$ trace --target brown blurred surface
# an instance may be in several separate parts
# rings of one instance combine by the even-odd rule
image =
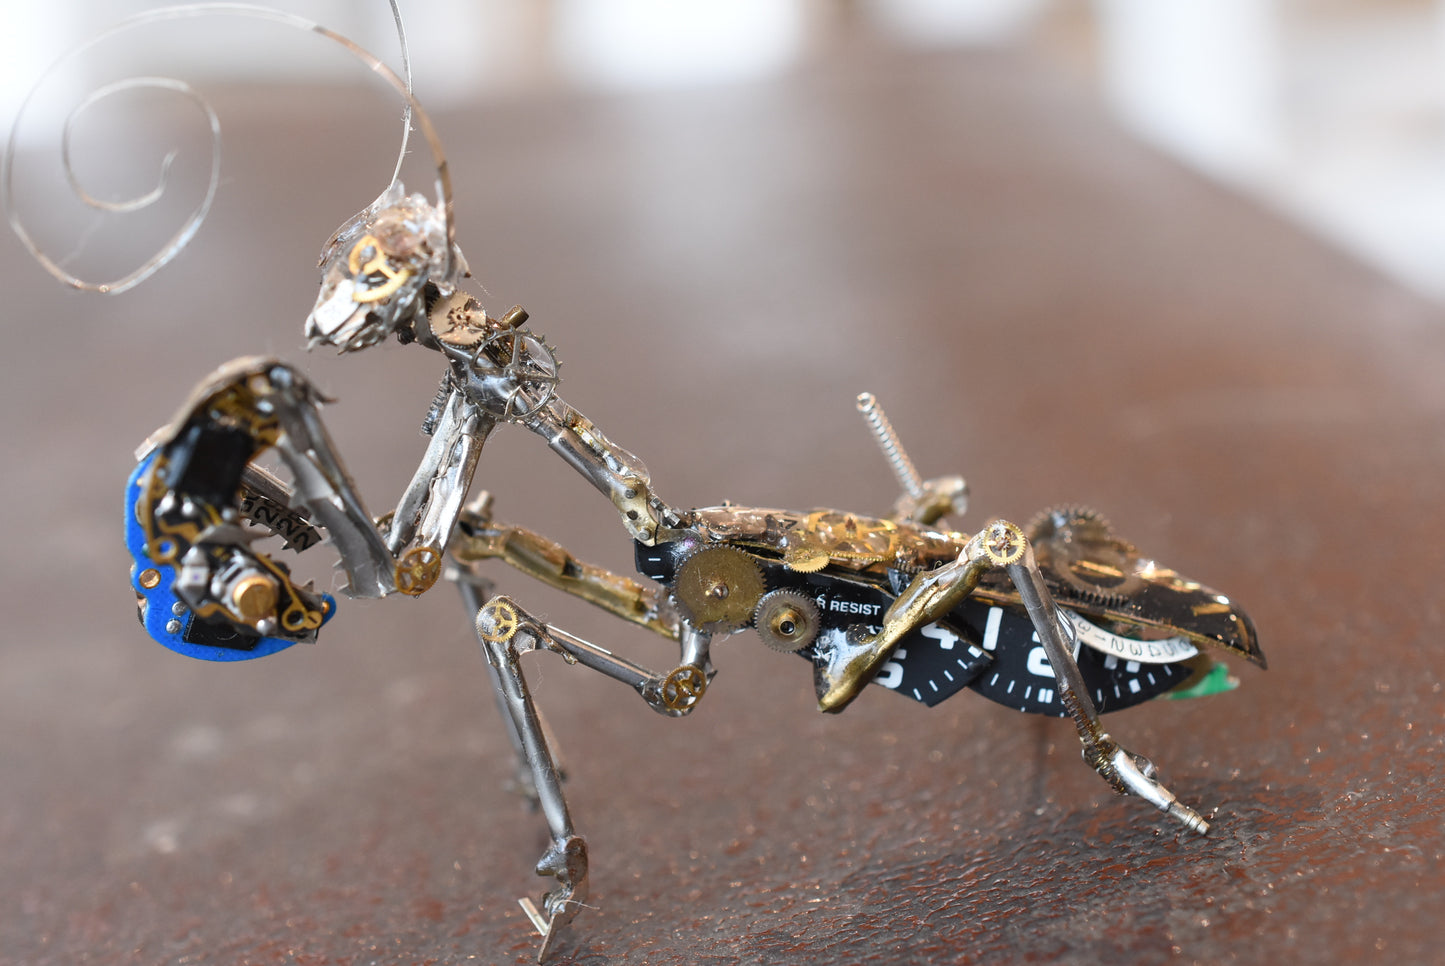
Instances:
[[[815,713],[807,666],[740,636],[714,649],[720,676],[691,719],[663,720],[616,683],[539,657],[532,682],[566,758],[573,815],[592,846],[592,897],[556,962],[1432,962],[1442,944],[1440,612],[1445,326],[1441,313],[1251,205],[1131,144],[1065,83],[1010,55],[848,52],[773,83],[625,99],[557,96],[510,100],[439,118],[457,183],[459,238],[496,311],[521,301],[564,359],[565,398],[649,464],[658,493],[679,506],[722,502],[882,510],[895,494],[851,402],[865,388],[883,401],[925,475],[963,471],[974,489],[973,527],[994,514],[1022,520],[1052,501],[1092,503],[1156,557],[1238,598],[1256,620],[1272,669],[1238,668],[1242,688],[1204,701],[1154,704],[1108,719],[1120,739],[1159,762],[1172,789],[1213,816],[1207,840],[1180,836],[1143,803],[1117,798],[1081,764],[1067,724],[1025,717],[965,694],[932,711],[874,688],[838,719]],[[264,92],[233,103],[218,211],[180,261],[136,292],[113,300],[61,290],[5,236],[1,272],[10,340],[3,364],[7,554],[0,702],[0,963],[527,963],[536,946],[515,899],[535,892],[544,825],[503,788],[509,755],[462,606],[444,585],[420,600],[345,603],[318,645],[237,667],[192,663],[147,642],[135,622],[120,534],[120,496],[132,449],[213,365],[250,351],[302,359],[300,326],[314,293],[314,255],[327,234],[385,182],[386,149],[359,163],[345,140],[352,109],[333,97],[320,124],[288,95]],[[339,399],[327,416],[373,511],[395,498],[423,447],[416,430],[441,368],[428,352],[388,345],[353,359],[313,358],[316,379]],[[625,569],[631,549],[609,506],[526,434],[503,433],[488,446],[480,476],[500,515],[561,540],[584,558]],[[657,640],[499,570],[502,587],[570,631],[655,666],[672,659]]]

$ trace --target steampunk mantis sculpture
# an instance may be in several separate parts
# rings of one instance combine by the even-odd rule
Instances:
[[[1044,511],[1026,529],[998,519],[969,534],[942,526],[944,516],[965,512],[967,489],[960,476],[921,481],[875,399],[864,393],[858,403],[904,490],[887,516],[742,507],[680,508],[657,495],[645,466],[562,398],[555,350],[531,331],[520,307],[493,318],[466,289],[467,267],[455,240],[446,170],[430,120],[396,79],[438,162],[438,200],[406,192],[395,178],[378,199],[342,225],[323,249],[319,294],[304,327],[310,343],[353,353],[391,338],[438,353],[444,375],[422,425],[431,441],[392,513],[372,517],[320,419],[323,398],[299,369],[273,358],[246,358],[227,363],[197,386],[176,417],[143,445],[125,497],[126,536],[141,619],[152,638],[181,654],[218,661],[248,660],[313,640],[338,609],[335,598],[294,580],[289,565],[256,541],[275,534],[298,553],[326,538],[339,554],[347,597],[419,596],[445,575],[455,581],[471,610],[525,787],[541,807],[551,839],[535,870],[557,882],[539,901],[520,900],[542,938],[540,960],[587,900],[587,849],[570,816],[556,763],[519,659],[528,651],[545,651],[624,683],[663,716],[679,717],[695,711],[713,682],[712,642],[750,628],[771,649],[799,654],[811,664],[820,711],[841,713],[870,682],[933,706],[965,689],[1025,712],[1071,718],[1086,762],[1116,791],[1141,797],[1192,832],[1207,833],[1208,823],[1165,788],[1148,760],[1125,749],[1104,730],[1098,715],[1165,694],[1200,694],[1226,687],[1224,669],[1203,652],[1214,648],[1265,665],[1251,622],[1229,599],[1144,557],[1093,511],[1067,507]],[[487,494],[466,502],[488,438],[503,426],[528,429],[610,501],[635,548],[640,580],[587,565],[539,534],[495,520]],[[495,595],[481,568],[493,558],[675,643],[676,663],[647,668],[536,618],[510,597]],[[267,454],[280,460],[291,481],[262,467]]]
[[[319,419],[320,396],[297,369],[273,359],[238,359],[204,381],[175,420],[156,436],[132,478],[126,502],[135,582],[144,621],[156,640],[186,654],[223,660],[257,656],[314,638],[336,607],[331,597],[294,584],[285,565],[252,547],[246,524],[279,533],[299,549],[323,529],[340,554],[349,596],[418,595],[435,584],[446,562],[469,604],[527,785],[536,795],[552,838],[536,869],[558,883],[540,902],[521,901],[543,938],[542,957],[587,896],[587,851],[568,810],[559,774],[519,659],[526,651],[548,651],[622,682],[664,716],[683,716],[698,707],[715,675],[709,647],[716,638],[751,626],[770,648],[801,653],[811,662],[820,710],[841,712],[871,680],[932,705],[966,688],[1023,711],[1071,717],[1086,760],[1115,790],[1140,796],[1192,831],[1206,833],[1207,822],[1163,787],[1147,760],[1124,749],[1103,730],[1097,713],[1190,687],[1209,688],[1219,674],[1198,649],[1216,647],[1264,664],[1250,622],[1228,599],[1142,557],[1090,510],[1047,511],[1028,529],[994,520],[972,535],[934,527],[945,511],[961,511],[965,489],[959,477],[919,482],[871,397],[861,401],[908,485],[894,512],[881,519],[823,509],[803,512],[732,506],[681,510],[656,495],[645,467],[561,398],[554,351],[529,331],[520,308],[493,319],[464,288],[437,208],[395,189],[343,226],[325,253],[321,294],[306,326],[311,341],[353,352],[393,335],[440,353],[446,373],[424,423],[432,442],[393,513],[376,521],[368,513]],[[488,498],[463,503],[488,437],[503,425],[529,429],[611,501],[633,542],[643,582],[587,565],[536,533],[494,521]],[[652,670],[537,619],[509,597],[491,596],[477,566],[492,557],[677,643],[677,663]],[[294,490],[254,463],[273,448],[294,478]]]

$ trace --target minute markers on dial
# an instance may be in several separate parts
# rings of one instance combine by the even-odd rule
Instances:
[[[1101,686],[1094,688],[1094,699],[1099,706],[1113,701],[1115,707],[1123,695],[1123,691],[1127,690],[1131,693],[1137,693],[1146,682],[1149,687],[1157,686],[1158,680],[1155,674],[1160,670],[1156,667],[1149,667],[1141,672],[1142,664],[1133,661],[1121,662],[1118,658],[1111,655],[1104,659],[1105,669],[1113,670],[1122,662],[1125,667],[1125,673],[1133,676],[1115,680],[1110,687]]]
[[[993,665],[968,686],[985,697],[1020,711],[1057,716],[1065,716],[1053,672],[1026,616],[978,601],[968,601],[950,615],[973,628],[983,627],[980,635],[986,646],[992,642]],[[1145,665],[1077,645],[1076,659],[1087,689],[1101,710],[1113,710],[1137,704],[1168,691],[1186,679],[1192,672],[1182,663]],[[1067,634],[1075,628],[1072,622],[1065,629]]]
[[[948,624],[933,622],[910,635],[883,666],[873,682],[905,694],[929,706],[935,705],[965,687],[987,669],[990,657],[982,648]]]
[[[969,635],[951,619],[933,624],[906,635],[872,681],[932,707],[963,688],[989,665],[989,656],[976,643],[978,637]],[[765,561],[764,570],[770,591],[785,588],[810,599],[818,610],[820,629],[815,642],[797,652],[812,662],[826,649],[847,645],[848,629],[857,627],[862,633],[875,633],[882,628],[880,622],[894,598],[882,588],[862,581],[845,580],[825,574],[799,572],[778,561]],[[652,565],[651,559],[639,554],[640,564]]]

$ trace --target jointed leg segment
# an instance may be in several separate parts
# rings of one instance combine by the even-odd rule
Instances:
[[[1123,749],[1104,731],[1075,659],[1075,643],[1072,624],[1062,620],[1042,577],[1027,538],[1015,524],[997,520],[972,538],[954,562],[916,576],[884,615],[882,628],[874,635],[850,636],[847,646],[838,648],[817,667],[816,680],[821,711],[839,712],[862,690],[907,634],[943,617],[972,593],[984,571],[1003,568],[1017,588],[1057,680],[1060,697],[1077,730],[1085,759],[1118,793],[1139,795],[1194,832],[1207,833],[1208,823],[1155,780],[1152,763]]]
[[[540,912],[528,897],[520,902],[542,936],[539,962],[546,956],[559,930],[569,923],[587,897],[587,855],[584,839],[576,835],[561,787],[560,775],[544,734],[540,718],[526,686],[519,662],[520,654],[546,644],[542,627],[504,597],[494,597],[476,613],[476,632],[492,668],[500,702],[511,730],[520,742],[523,757],[530,766],[538,804],[548,824],[552,842],[537,864],[537,874],[556,878],[559,884],[544,896]]]
[[[1022,548],[1020,559],[1007,565],[1007,572],[1019,591],[1057,680],[1061,699],[1078,731],[1085,761],[1120,794],[1133,794],[1143,798],[1193,832],[1207,835],[1209,823],[1194,811],[1177,800],[1171,792],[1155,779],[1156,770],[1152,762],[1123,748],[1104,731],[1075,659],[1075,637],[1071,623],[1060,619],[1059,612],[1048,591],[1027,540],[1019,532]]]
[[[682,633],[681,664],[665,674],[651,671],[533,618],[506,596],[494,596],[476,610],[475,629],[491,671],[499,703],[523,771],[548,825],[551,843],[536,865],[537,874],[557,879],[557,885],[543,897],[540,911],[529,897],[519,901],[543,938],[538,962],[545,958],[561,928],[569,923],[587,897],[587,851],[584,839],[576,834],[562,789],[560,774],[540,715],[531,697],[520,664],[520,655],[533,650],[554,650],[570,663],[582,664],[633,687],[654,709],[669,716],[686,715],[704,695],[711,673],[707,635],[688,629]],[[481,592],[463,574],[458,576],[465,602],[475,603]]]

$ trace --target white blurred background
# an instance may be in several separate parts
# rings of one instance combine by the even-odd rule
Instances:
[[[746,82],[802,66],[821,49],[867,37],[909,46],[1011,46],[1097,92],[1129,129],[1207,175],[1228,182],[1433,298],[1445,301],[1445,0],[686,0],[414,0],[404,3],[419,97],[435,110],[557,86],[624,91]],[[107,25],[158,4],[139,0],[3,0],[6,29],[0,33],[0,108],[7,127],[27,92],[55,57]],[[174,43],[157,34],[167,67],[195,80],[266,79],[284,83],[345,81],[353,66],[340,59],[319,64],[284,54],[258,60],[255,45],[238,46],[234,58],[209,47],[178,67]],[[389,11],[382,0],[278,0],[275,5],[334,27],[398,64]],[[88,82],[83,67],[72,63],[56,73],[53,93],[61,95]],[[144,30],[125,41],[136,64],[147,64]]]

